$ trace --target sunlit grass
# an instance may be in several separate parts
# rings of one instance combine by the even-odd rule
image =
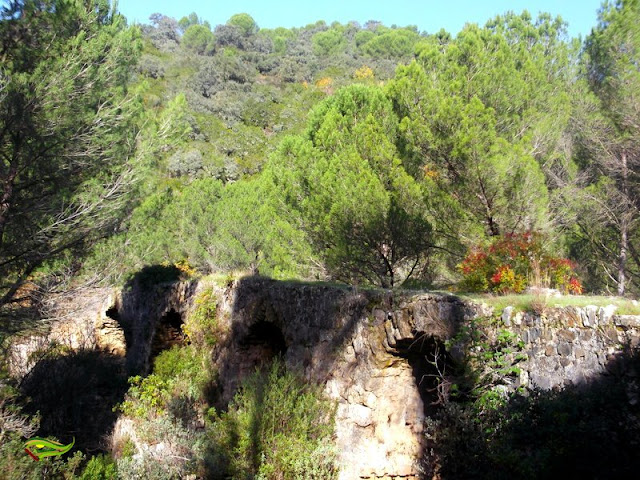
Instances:
[[[615,313],[619,314],[640,315],[640,303],[635,300],[612,296],[566,295],[558,297],[548,296],[533,294],[515,294],[502,296],[487,294],[459,294],[458,296],[462,298],[484,303],[493,307],[496,312],[501,312],[506,306],[513,306],[516,311],[529,311],[533,310],[532,305],[539,304],[543,301],[548,308],[559,307],[566,307],[570,306],[583,307],[590,305],[601,306],[613,305],[617,307]]]

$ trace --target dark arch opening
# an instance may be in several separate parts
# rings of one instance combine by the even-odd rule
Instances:
[[[249,347],[259,345],[266,345],[273,351],[274,355],[277,355],[286,353],[287,346],[283,335],[281,331],[277,326],[270,322],[264,321],[259,321],[250,327],[248,333],[240,343],[243,346]]]
[[[425,416],[429,416],[436,409],[442,405],[444,398],[448,393],[449,380],[454,369],[452,361],[442,341],[429,336],[421,336],[412,340],[400,340],[396,346],[399,356],[406,359],[411,367],[422,402]]]
[[[105,315],[109,318],[110,318],[119,322],[120,320],[120,314],[115,304],[114,306],[113,306],[106,310]]]
[[[241,377],[269,364],[274,358],[285,355],[287,347],[282,331],[273,323],[261,320],[250,326],[247,334],[238,343],[240,349],[243,353],[242,365],[240,367]]]
[[[155,358],[161,352],[170,348],[175,345],[183,345],[185,340],[182,328],[183,323],[182,315],[172,308],[161,317],[157,324],[151,347],[151,359]]]

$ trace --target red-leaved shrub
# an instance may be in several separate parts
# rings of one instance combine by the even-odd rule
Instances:
[[[458,267],[463,276],[463,280],[460,286],[462,290],[475,292],[520,293],[528,286],[555,288],[565,293],[582,294],[583,288],[575,272],[575,264],[566,258],[553,257],[544,251],[543,236],[535,231],[519,234],[508,234],[497,238],[489,245],[484,247],[478,246],[472,248]]]

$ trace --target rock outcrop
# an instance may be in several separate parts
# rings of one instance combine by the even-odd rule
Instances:
[[[41,355],[53,346],[61,346],[70,350],[101,350],[113,355],[124,357],[126,353],[126,344],[123,330],[117,320],[109,317],[108,313],[118,301],[119,292],[109,288],[84,289],[81,295],[77,295],[71,298],[67,296],[49,299],[53,306],[50,310],[51,320],[44,321],[39,330],[13,339],[7,350],[7,365],[11,374],[20,378],[30,371]]]

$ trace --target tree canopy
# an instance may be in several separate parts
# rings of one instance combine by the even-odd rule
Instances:
[[[118,219],[117,210],[122,207],[132,181],[129,162],[136,145],[138,102],[128,93],[130,73],[140,50],[139,31],[135,28],[127,28],[125,19],[113,11],[108,1],[72,2],[59,0],[37,1],[10,1],[0,12],[0,56],[2,60],[0,103],[0,182],[2,186],[0,201],[0,265],[2,278],[0,305],[11,301],[19,285],[46,262],[66,254],[78,255]]]

